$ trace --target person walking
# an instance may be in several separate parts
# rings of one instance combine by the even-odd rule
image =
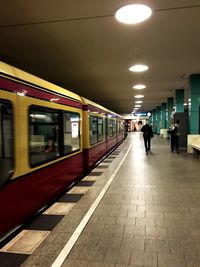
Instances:
[[[153,137],[153,133],[152,128],[148,123],[148,121],[146,121],[146,123],[141,129],[141,130],[143,133],[144,144],[146,153],[148,154],[148,151],[152,150],[151,149],[151,138]]]

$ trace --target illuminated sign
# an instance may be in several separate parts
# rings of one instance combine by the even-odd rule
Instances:
[[[144,117],[149,116],[147,117],[151,116],[151,112],[138,112],[134,113],[134,116]]]
[[[79,126],[77,122],[73,122],[71,125],[72,129],[72,138],[77,138],[79,133],[79,127],[77,126]]]

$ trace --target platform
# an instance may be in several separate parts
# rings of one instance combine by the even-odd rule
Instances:
[[[168,140],[155,136],[152,141],[152,151],[146,155],[141,132],[130,133],[124,142],[94,170],[78,184],[69,191],[10,242],[0,250],[0,265],[4,267],[14,267],[19,266],[28,267],[37,266],[46,267],[50,266],[57,267],[128,267],[196,267],[200,266],[200,160],[186,153],[170,153],[170,145]]]

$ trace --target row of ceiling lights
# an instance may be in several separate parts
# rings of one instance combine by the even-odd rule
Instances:
[[[137,4],[133,4],[131,5],[127,5],[118,9],[116,13],[115,14],[115,18],[119,21],[123,23],[130,24],[136,24],[141,22],[147,19],[151,16],[152,12],[151,8],[145,5]],[[129,68],[130,71],[135,72],[141,72],[146,71],[148,70],[148,66],[140,64],[136,65],[134,65]],[[134,110],[133,109],[134,112],[140,108],[141,108],[141,104],[144,102],[141,100],[139,101],[135,101]],[[133,86],[133,88],[137,90],[141,90],[146,88],[146,86],[142,84],[138,84]],[[138,98],[142,98],[145,96],[143,95],[135,95],[134,97],[138,99]]]

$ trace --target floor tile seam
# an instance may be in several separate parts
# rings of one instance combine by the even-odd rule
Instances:
[[[104,177],[105,181],[104,185],[105,185],[107,180],[108,180],[110,176],[110,172],[116,171],[115,170],[117,166],[119,160],[119,163],[120,161],[121,163],[121,159],[122,157],[119,159],[118,156],[111,162],[113,163],[109,164],[109,167],[104,170],[102,170],[102,175],[101,175],[103,179]],[[115,160],[118,159],[117,163],[116,161],[115,163],[114,160]],[[94,170],[96,170],[95,168]],[[97,184],[96,182],[95,184]]]
[[[108,173],[109,173],[115,169],[118,162],[119,161],[120,163],[124,155],[122,154],[123,155],[119,155],[113,159],[111,163],[109,164],[108,168],[107,168],[104,170],[102,170],[103,174],[102,176],[106,176],[107,174]],[[98,167],[98,166],[94,169],[95,171]]]
[[[109,164],[109,167],[103,170],[101,170],[102,173],[100,177],[104,177],[108,175],[109,175],[109,173],[113,171],[116,167],[116,164],[113,160],[112,163]],[[96,169],[99,167],[95,167],[97,168],[93,169],[94,172],[98,170]]]

